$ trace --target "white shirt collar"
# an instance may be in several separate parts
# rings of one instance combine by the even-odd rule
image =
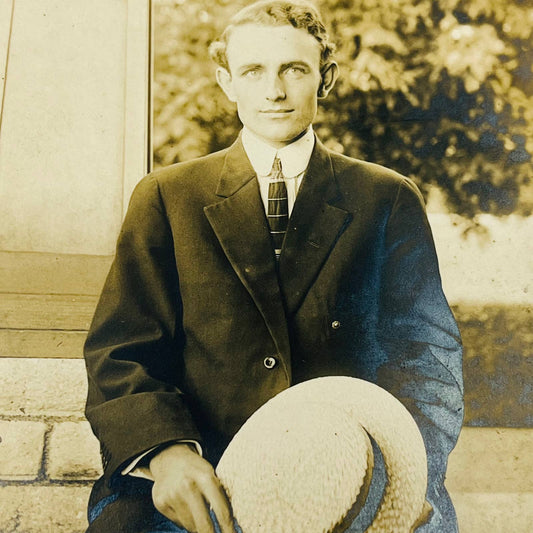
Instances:
[[[266,176],[270,173],[276,155],[280,158],[284,177],[290,178],[295,177],[303,173],[307,167],[314,147],[315,139],[312,127],[311,125],[305,134],[296,141],[280,149],[274,148],[267,144],[245,127],[242,133],[242,142],[246,153],[255,171],[258,176]]]

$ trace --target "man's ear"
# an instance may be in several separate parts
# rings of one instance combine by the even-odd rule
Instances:
[[[216,71],[216,79],[218,84],[231,102],[236,102],[236,98],[234,93],[232,81],[232,77],[230,73],[226,68],[222,67],[218,67]]]
[[[322,80],[318,90],[317,96],[321,99],[326,98],[329,93],[335,84],[337,79],[339,70],[338,66],[336,62],[331,62],[326,64],[321,73]]]

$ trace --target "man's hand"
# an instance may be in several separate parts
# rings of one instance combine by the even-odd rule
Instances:
[[[235,533],[229,502],[212,466],[187,444],[179,443],[164,449],[150,460],[150,470],[154,480],[152,495],[154,505],[159,512],[181,527],[192,533],[214,533],[214,526],[209,514],[209,505],[215,514],[221,528],[222,533]]]

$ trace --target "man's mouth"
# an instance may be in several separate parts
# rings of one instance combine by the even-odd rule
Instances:
[[[259,111],[264,114],[286,114],[290,113],[294,111],[293,109],[267,109]]]

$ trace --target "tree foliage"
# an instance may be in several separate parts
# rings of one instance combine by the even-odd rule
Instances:
[[[413,178],[425,192],[434,185],[440,189],[450,210],[469,217],[485,212],[501,215],[513,213],[529,215],[533,206],[533,100],[532,51],[533,5],[529,0],[316,0],[326,18],[337,46],[336,59],[340,66],[341,76],[335,89],[321,106],[314,128],[328,146],[345,154],[383,164]],[[207,46],[220,33],[229,17],[250,1],[208,0],[156,0],[154,12],[155,28],[154,137],[155,165],[164,165],[198,156],[225,147],[233,141],[240,127],[233,105],[228,102],[214,80],[215,65],[208,59]]]

